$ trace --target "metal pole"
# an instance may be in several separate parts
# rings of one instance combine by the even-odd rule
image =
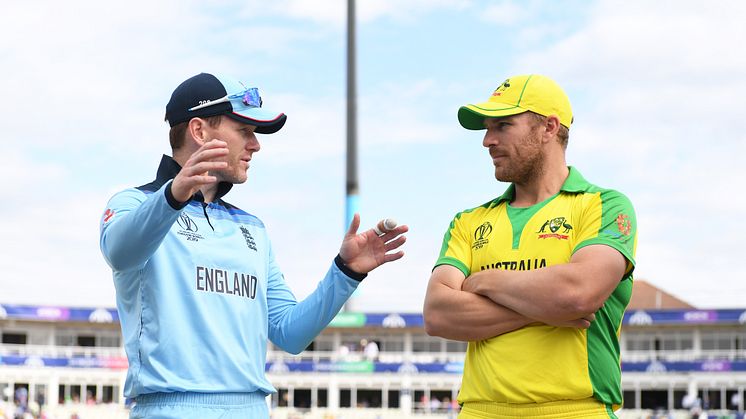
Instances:
[[[356,91],[356,64],[355,41],[355,0],[348,0],[347,19],[347,103],[346,110],[347,122],[346,126],[347,142],[346,167],[346,217],[344,231],[346,231],[350,224],[355,213],[358,212],[359,195],[357,168],[357,114]]]
[[[356,65],[355,42],[355,0],[347,0],[347,71],[346,132],[347,136],[346,171],[346,213],[344,231],[346,232],[352,221],[354,214],[358,212],[359,200],[359,194],[357,170],[357,115],[356,92]],[[344,305],[343,311],[350,312],[354,310],[354,304],[355,295],[353,294]]]

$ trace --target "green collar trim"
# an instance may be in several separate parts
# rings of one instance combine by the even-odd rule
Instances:
[[[569,166],[569,173],[559,192],[564,192],[575,193],[587,191],[591,186],[585,179],[578,170],[571,166]],[[495,200],[493,201],[495,206],[504,201],[511,202],[515,196],[515,185],[511,184],[503,194]]]

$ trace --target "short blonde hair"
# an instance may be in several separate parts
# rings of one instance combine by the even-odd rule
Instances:
[[[560,123],[559,129],[557,135],[557,139],[561,146],[566,150],[569,140],[569,129]],[[531,111],[527,111],[532,117],[536,126],[546,123],[547,117],[544,116]]]

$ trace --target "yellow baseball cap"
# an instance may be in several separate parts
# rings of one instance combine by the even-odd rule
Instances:
[[[572,110],[568,97],[559,85],[551,79],[541,75],[533,74],[512,77],[504,81],[492,94],[486,102],[462,106],[458,111],[458,120],[464,128],[472,130],[480,130],[485,129],[484,122],[485,117],[498,117],[514,115],[529,111],[545,116],[557,115],[561,124],[569,128],[573,120]]]

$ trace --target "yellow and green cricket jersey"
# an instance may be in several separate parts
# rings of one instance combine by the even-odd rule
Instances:
[[[481,206],[458,213],[450,224],[436,265],[449,264],[459,269],[466,275],[487,269],[531,270],[569,262],[574,252],[585,246],[596,244],[608,245],[619,251],[627,260],[627,271],[623,279],[596,315],[596,319],[588,330],[553,326],[537,323],[488,339],[469,343],[467,351],[459,402],[538,403],[593,398],[616,409],[622,404],[619,335],[623,314],[631,296],[636,240],[636,217],[629,198],[616,191],[600,188],[587,182],[578,171],[570,166],[569,175],[559,193],[543,202],[527,208],[514,208],[509,205],[515,194],[513,185],[500,197]]]

